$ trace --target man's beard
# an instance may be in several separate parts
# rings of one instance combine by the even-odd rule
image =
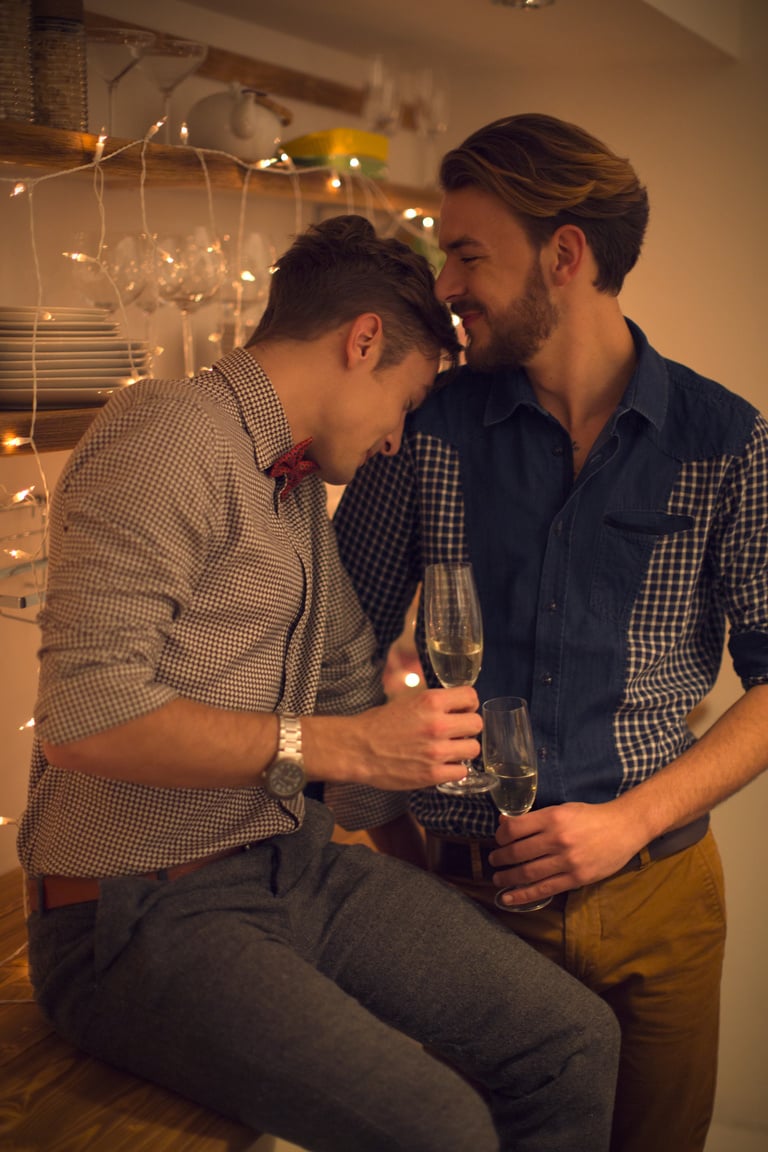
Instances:
[[[522,296],[508,307],[505,312],[490,321],[484,312],[488,329],[487,343],[479,345],[470,334],[465,352],[467,365],[478,371],[488,371],[500,368],[514,368],[525,365],[541,347],[558,325],[559,312],[549,298],[539,265],[535,262],[530,269]],[[472,311],[471,306],[464,305],[467,311]]]

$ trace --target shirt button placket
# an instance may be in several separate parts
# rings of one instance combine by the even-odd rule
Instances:
[[[537,758],[550,787],[554,789],[553,799],[559,793],[557,746],[559,692],[557,688],[562,652],[562,630],[561,607],[566,586],[568,539],[565,516],[562,512],[551,522],[549,545],[546,550],[541,576],[539,617],[536,632],[536,648],[532,687],[532,713],[536,734],[541,743],[537,748]]]

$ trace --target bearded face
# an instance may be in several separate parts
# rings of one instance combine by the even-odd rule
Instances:
[[[534,259],[531,264],[522,293],[504,306],[484,305],[481,300],[462,301],[453,308],[460,315],[481,315],[468,326],[465,355],[468,366],[480,371],[487,371],[503,367],[518,367],[526,364],[541,347],[557,326],[559,319],[558,311],[549,297],[538,261]]]

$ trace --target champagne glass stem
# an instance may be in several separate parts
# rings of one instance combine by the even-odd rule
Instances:
[[[163,141],[166,145],[171,143],[171,125],[170,121],[171,99],[171,90],[163,90],[163,114],[165,122],[163,129]]]
[[[112,134],[114,104],[114,92],[116,85],[116,80],[107,81],[107,104],[106,131],[108,135]]]
[[[145,312],[144,317],[145,341],[147,348],[147,357],[146,361],[147,369],[147,375],[154,376],[154,365],[155,357],[157,352],[155,327],[156,328],[154,312]]]
[[[180,308],[182,333],[184,368],[184,372],[187,377],[191,377],[195,375],[194,362],[194,355],[193,336],[190,316],[188,310]]]

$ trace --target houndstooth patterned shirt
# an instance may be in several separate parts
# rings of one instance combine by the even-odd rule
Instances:
[[[57,769],[46,761],[39,740],[63,744],[149,713],[178,696],[227,710],[353,713],[383,701],[379,675],[372,659],[373,636],[339,561],[321,479],[311,475],[283,501],[277,498],[284,482],[271,479],[264,472],[291,443],[289,424],[266,376],[249,352],[239,349],[192,381],[143,381],[114,395],[69,459],[52,503],[49,584],[42,617],[41,674],[28,802],[17,846],[27,873],[100,876],[153,870],[297,828],[303,817],[303,797],[279,804],[260,788],[180,789],[155,788]],[[375,824],[389,817],[394,797],[358,788],[355,799],[375,798],[365,817]]]
[[[712,687],[720,667],[727,619],[730,655],[745,688],[768,681],[768,423],[746,401],[678,364],[662,359],[630,322],[638,357],[636,370],[620,405],[575,482],[569,436],[537,402],[524,371],[477,374],[465,369],[410,417],[399,455],[371,460],[347,489],[334,518],[341,554],[376,631],[381,653],[397,638],[426,563],[464,557],[472,560],[484,616],[485,648],[477,689],[481,700],[503,695],[521,695],[529,700],[540,769],[539,807],[571,800],[599,803],[631,788],[681,754],[694,741],[686,717]],[[433,832],[492,837],[499,818],[488,797],[450,799],[433,789],[411,794],[411,809]],[[435,684],[426,655],[420,613],[416,638],[428,681]]]

